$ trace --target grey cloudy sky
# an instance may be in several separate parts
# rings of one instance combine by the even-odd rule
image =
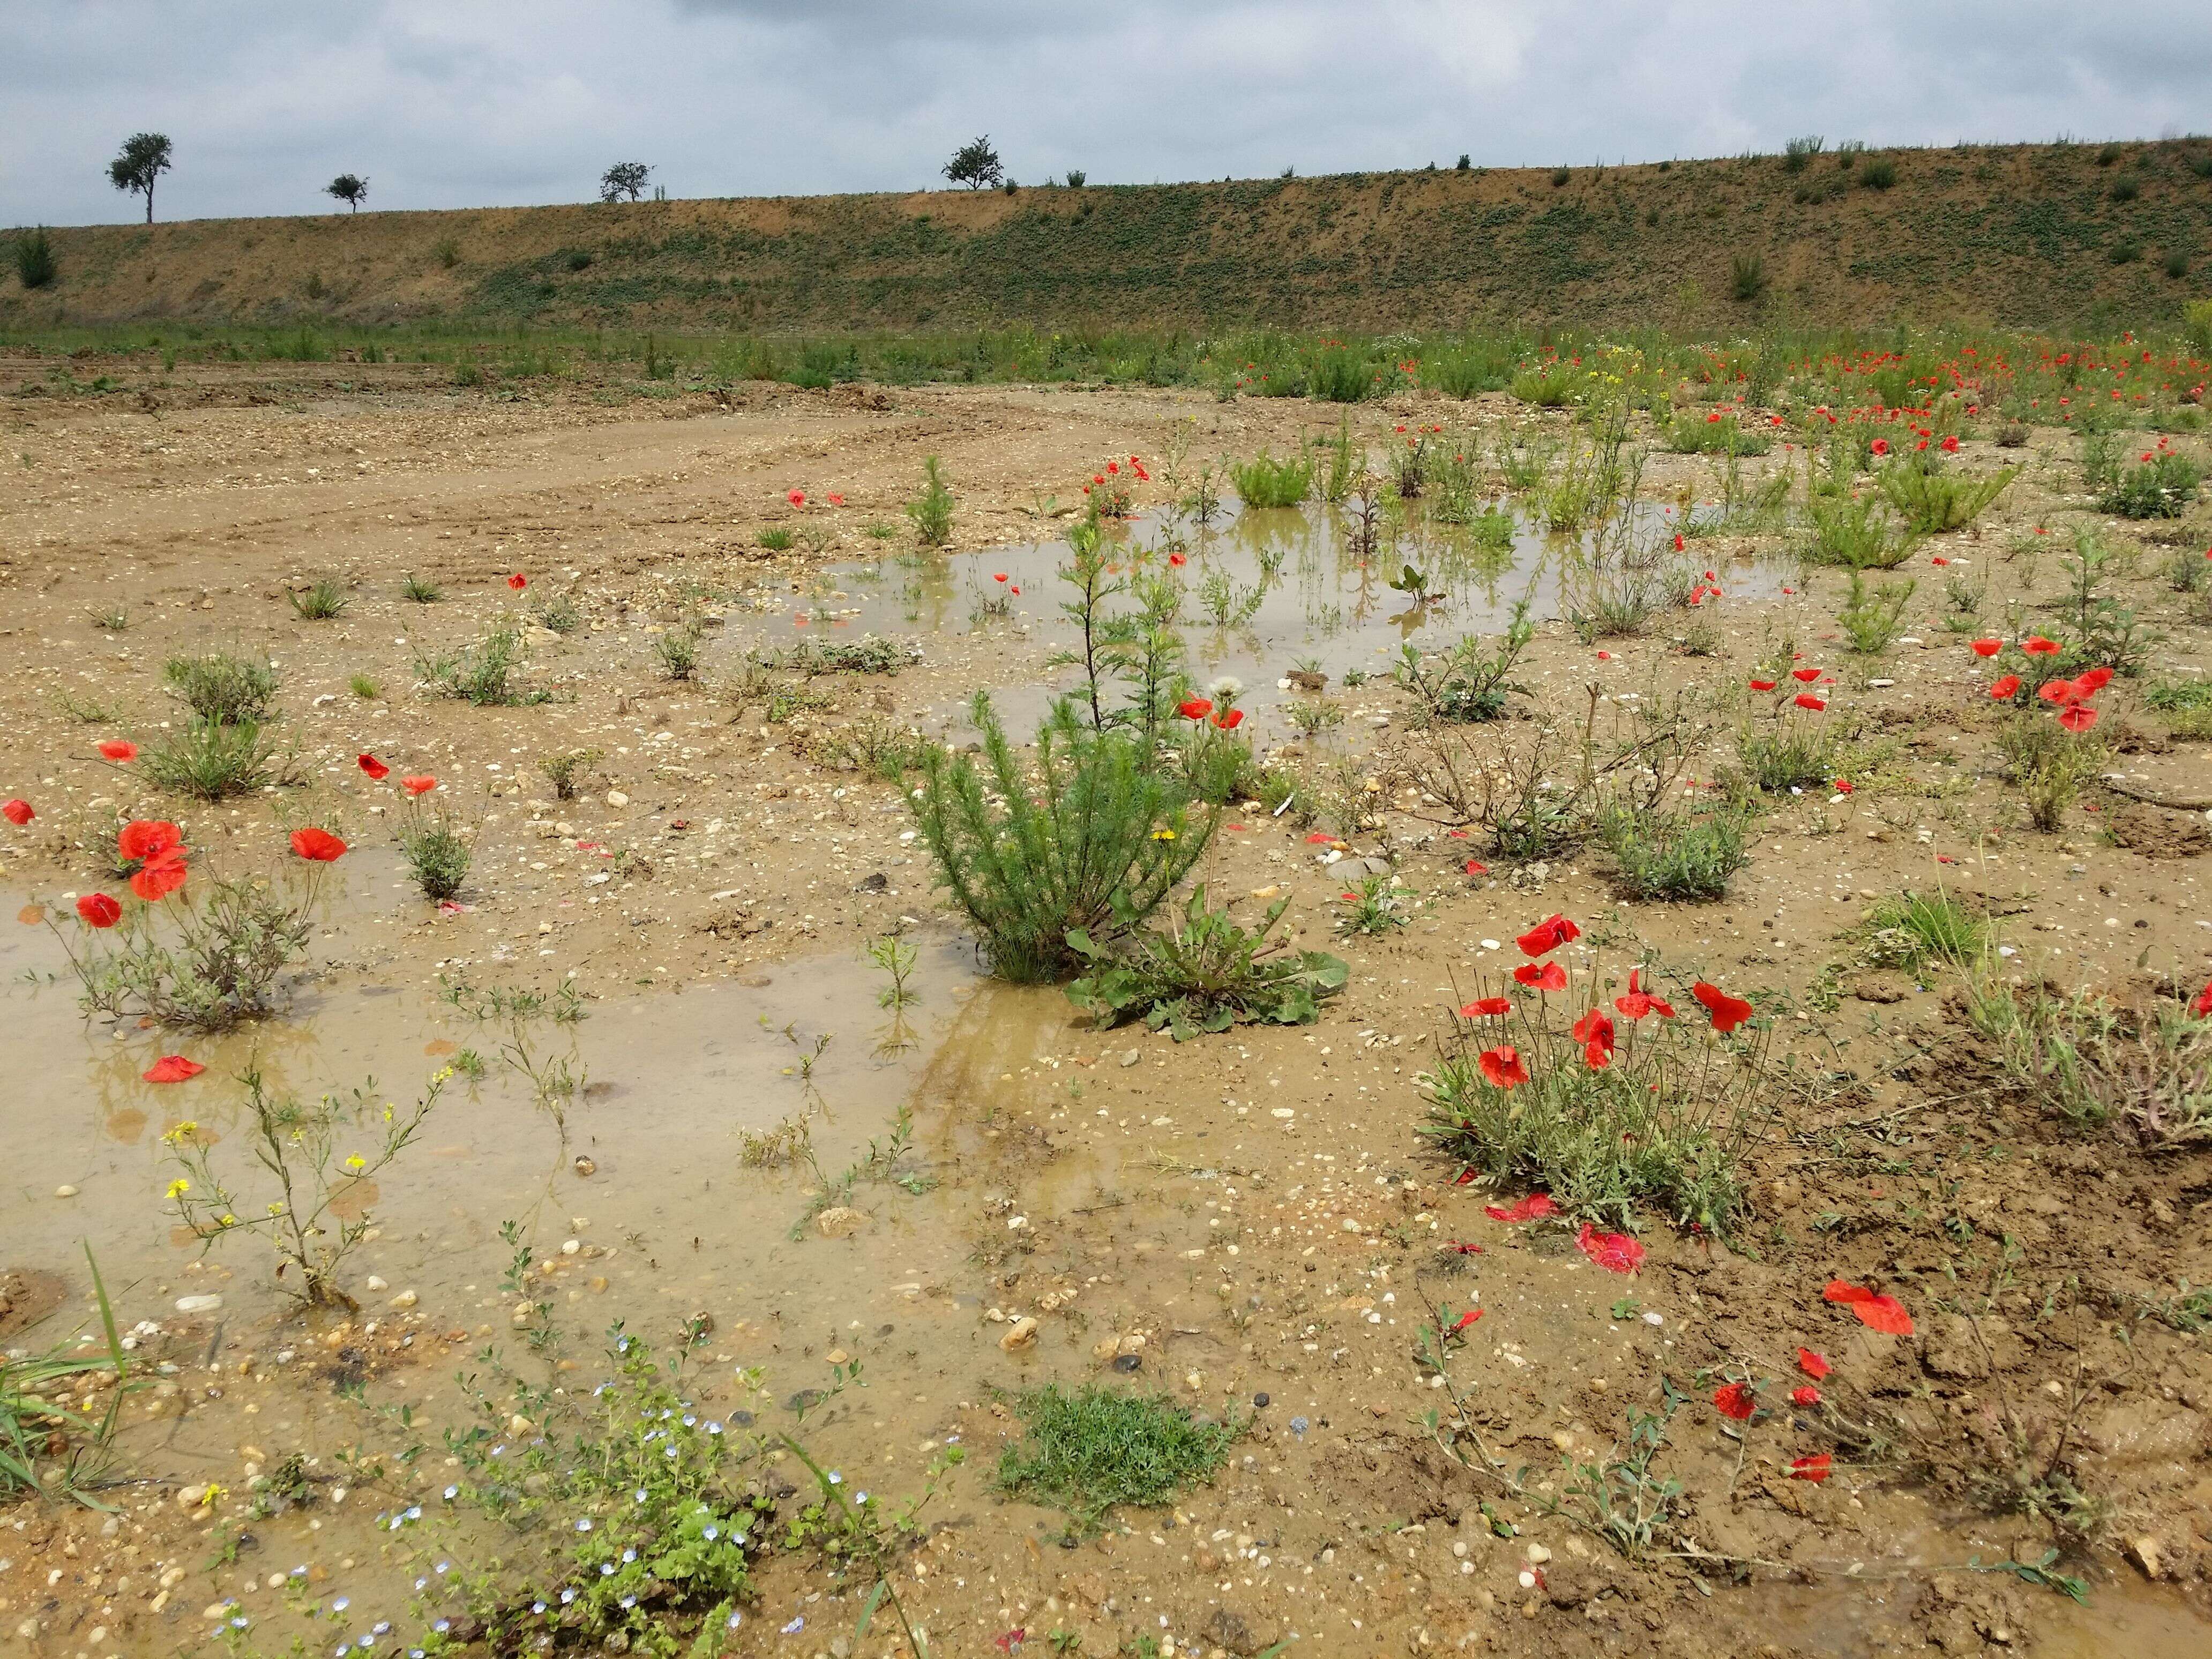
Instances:
[[[0,21],[0,223],[81,223],[138,216],[104,173],[122,137],[143,127],[171,135],[177,161],[156,194],[160,218],[326,211],[319,188],[343,170],[370,177],[372,210],[580,201],[610,161],[641,159],[675,197],[926,188],[956,143],[988,130],[1015,178],[1032,182],[1075,166],[1101,184],[1446,165],[1465,150],[1484,165],[1571,164],[1772,149],[1798,132],[1880,143],[2154,136],[2212,129],[2212,5],[2084,6],[2076,0],[1586,0],[1573,5],[1488,0],[1130,0],[1083,5],[952,0],[8,0]]]

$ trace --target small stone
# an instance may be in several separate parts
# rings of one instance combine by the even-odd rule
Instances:
[[[365,1288],[371,1292],[381,1291],[388,1288],[387,1281],[377,1275],[370,1275],[365,1281]]]
[[[1552,1560],[1552,1553],[1543,1544],[1532,1542],[1527,1547],[1526,1558],[1532,1565],[1541,1565]]]
[[[179,1313],[190,1315],[210,1312],[219,1310],[223,1304],[220,1294],[204,1293],[181,1297],[175,1301],[174,1307]]]
[[[870,1219],[867,1213],[852,1206],[838,1206],[825,1208],[816,1218],[817,1231],[825,1237],[840,1238],[850,1236],[866,1225]]]
[[[608,792],[605,799],[607,805],[611,808],[625,808],[629,803],[629,797],[623,791],[616,789]]]
[[[824,1355],[825,1363],[834,1365],[841,1365],[848,1363],[851,1356],[841,1347],[834,1347]]]
[[[2128,1539],[2124,1547],[2124,1553],[2149,1579],[2156,1580],[2162,1576],[2162,1556],[2160,1545],[2155,1536],[2144,1534]]]
[[[76,1185],[67,1183],[57,1187],[54,1196],[60,1199],[72,1198],[78,1195],[79,1189]]]
[[[1009,1352],[1028,1346],[1035,1340],[1039,1326],[1039,1321],[1033,1316],[1025,1316],[1014,1322],[1000,1339],[1000,1346],[1002,1350]]]
[[[230,1616],[232,1603],[224,1601],[212,1604],[203,1609],[202,1618],[210,1620],[225,1620]]]
[[[578,1176],[586,1177],[595,1175],[597,1168],[595,1161],[587,1156],[579,1156],[574,1161],[573,1168]]]
[[[414,1308],[419,1301],[418,1293],[411,1288],[402,1291],[392,1298],[389,1304],[392,1309],[404,1310]]]

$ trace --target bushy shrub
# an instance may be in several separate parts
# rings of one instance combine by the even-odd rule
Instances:
[[[1883,468],[1879,478],[1884,495],[1905,514],[1912,529],[1921,533],[1938,533],[1963,527],[2000,495],[2021,469],[2008,466],[1987,476],[1972,477],[1948,472],[1911,459],[1900,458]]]
[[[1730,1012],[1735,1036],[1720,1032],[1684,987],[1656,995],[1656,976],[1640,969],[1630,993],[1604,1003],[1595,975],[1581,993],[1570,981],[1549,994],[1521,991],[1468,1004],[1437,1065],[1417,1080],[1431,1107],[1421,1133],[1455,1164],[1498,1182],[1544,1191],[1565,1215],[1623,1228],[1632,1225],[1640,1206],[1656,1206],[1671,1221],[1726,1233],[1747,1207],[1744,1158],[1765,1103],[1767,1029],[1757,1020],[1747,1030],[1732,1014],[1750,1007],[1705,986]]]
[[[1744,815],[1727,809],[1707,813],[1637,812],[1623,810],[1607,814],[1601,826],[1605,844],[1615,861],[1617,882],[1624,891],[1645,901],[1711,901],[1724,896],[1732,876],[1748,862]]]
[[[475,643],[456,651],[416,654],[416,672],[427,689],[434,695],[465,701],[480,706],[513,706],[550,702],[550,693],[526,690],[519,683],[524,655],[521,629],[512,621],[497,623]]]
[[[1285,897],[1273,902],[1255,930],[1246,931],[1221,910],[1208,909],[1203,883],[1191,895],[1180,921],[1162,931],[1132,931],[1109,947],[1096,944],[1080,929],[1071,933],[1069,943],[1090,964],[1066,993],[1101,1029],[1139,1018],[1151,1030],[1168,1029],[1177,1041],[1246,1023],[1310,1024],[1318,1018],[1319,999],[1343,988],[1349,972],[1342,960],[1320,951],[1291,951],[1267,940],[1290,902]]]
[[[1081,963],[1069,935],[1143,921],[1200,857],[1218,824],[1218,809],[1191,817],[1182,794],[1158,769],[1147,739],[1117,729],[1094,730],[1063,700],[1040,728],[1034,774],[1018,759],[986,693],[978,692],[972,715],[983,735],[982,767],[969,754],[932,749],[914,813],[942,884],[976,928],[994,974],[1022,983],[1062,977]]]
[[[905,513],[915,527],[918,541],[924,546],[943,546],[950,538],[955,499],[942,476],[939,458],[933,454],[924,459],[924,484],[921,495],[905,504]]]
[[[276,717],[279,673],[265,657],[257,661],[218,650],[197,655],[171,657],[164,665],[164,679],[171,690],[202,720],[232,725],[246,722],[265,722]]]
[[[48,232],[42,227],[18,234],[14,241],[13,258],[19,280],[25,289],[36,289],[50,285],[58,276],[58,264]]]
[[[1811,538],[1805,555],[1811,562],[1860,569],[1892,569],[1909,557],[1919,538],[1910,524],[1893,514],[1881,496],[1872,496],[1862,501],[1815,498],[1810,506]]]
[[[273,1012],[280,974],[304,951],[312,927],[309,903],[286,899],[264,880],[210,878],[198,885],[192,896],[174,896],[162,904],[131,907],[108,944],[76,963],[85,1010],[112,1018],[149,1018],[160,1024],[204,1032],[221,1031]]]
[[[140,773],[161,787],[201,800],[214,801],[259,790],[291,775],[290,763],[278,754],[276,743],[258,721],[246,720],[232,725],[215,719],[202,719],[144,747],[137,762]]]
[[[1278,461],[1265,451],[1249,462],[1231,462],[1229,469],[1237,493],[1246,507],[1258,508],[1285,507],[1303,504],[1311,491],[1314,465],[1308,455]]]
[[[2140,463],[2118,469],[2102,490],[2096,503],[2101,511],[2135,520],[2180,517],[2197,498],[2203,477],[2203,470],[2187,458],[2169,450],[2151,455]]]

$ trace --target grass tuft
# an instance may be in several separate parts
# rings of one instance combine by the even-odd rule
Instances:
[[[1094,1383],[1068,1394],[1054,1382],[1017,1395],[1012,1404],[1026,1428],[1024,1438],[1004,1449],[999,1472],[999,1484],[1009,1494],[1054,1504],[1066,1510],[1076,1531],[1094,1534],[1115,1505],[1152,1506],[1168,1504],[1215,1475],[1245,1425],[1203,1423],[1165,1396],[1124,1395]]]

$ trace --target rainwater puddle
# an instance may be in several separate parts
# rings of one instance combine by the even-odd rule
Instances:
[[[1395,549],[1363,560],[1350,550],[1346,518],[1338,507],[1317,503],[1303,508],[1246,509],[1187,543],[1184,566],[1170,566],[1169,526],[1159,514],[1139,515],[1121,533],[1121,573],[1175,571],[1186,591],[1179,626],[1189,651],[1189,671],[1200,685],[1225,674],[1241,682],[1243,706],[1259,713],[1307,694],[1278,684],[1297,661],[1312,660],[1336,688],[1348,672],[1385,674],[1407,641],[1434,652],[1467,634],[1502,634],[1522,599],[1539,623],[1563,615],[1563,574],[1589,546],[1590,537],[1550,535],[1520,517],[1510,546],[1486,550],[1463,533],[1415,520]],[[1057,608],[1069,591],[1054,575],[1069,556],[1066,542],[1053,540],[941,556],[918,555],[832,568],[773,616],[733,621],[725,649],[786,649],[806,641],[874,636],[920,641],[933,658],[961,651],[975,661],[1069,641],[1073,629]],[[1076,678],[1072,667],[994,692],[994,703],[1012,730],[1026,730]],[[1789,577],[1784,563],[1747,556],[1707,565],[1728,595],[1773,596]],[[1638,539],[1662,545],[1677,520],[1675,509],[1644,502],[1636,507]],[[1421,600],[1390,585],[1409,562],[1427,579]],[[1671,562],[1720,558],[1717,544],[1694,542]],[[1231,618],[1217,623],[1209,589]],[[964,701],[934,711],[957,717]]]

